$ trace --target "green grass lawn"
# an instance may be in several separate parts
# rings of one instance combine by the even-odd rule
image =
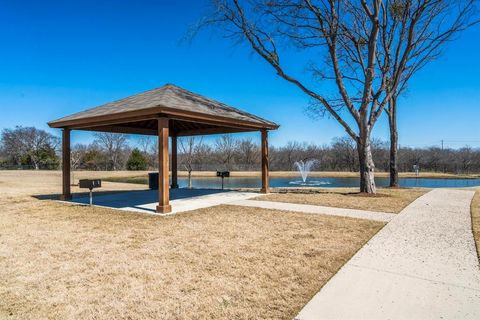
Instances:
[[[147,185],[148,183],[148,177],[146,176],[137,176],[135,177],[110,177],[104,178],[101,180],[112,182],[126,183],[143,184]]]

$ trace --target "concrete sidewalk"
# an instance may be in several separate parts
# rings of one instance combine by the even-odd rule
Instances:
[[[295,318],[305,320],[322,319],[480,319],[480,273],[477,255],[471,228],[470,205],[474,192],[458,190],[436,189],[419,198],[402,211],[362,248],[313,298]]]
[[[385,222],[388,222],[396,216],[397,214],[381,212],[376,212],[361,210],[328,207],[313,205],[299,204],[279,202],[243,199],[229,203],[232,205],[255,207],[285,211],[290,211],[314,214],[321,214],[356,218],[373,220]]]
[[[170,203],[172,206],[172,212],[167,215],[193,210],[224,204],[228,204],[235,201],[256,197],[260,195],[259,193],[212,189],[194,189],[180,188],[178,189],[170,189]],[[155,210],[158,203],[158,190],[134,190],[136,191],[117,192],[104,194],[100,193],[94,193],[93,201],[94,205],[110,208],[145,213],[156,214]],[[89,204],[89,196],[77,197],[74,196],[72,202],[82,204]]]

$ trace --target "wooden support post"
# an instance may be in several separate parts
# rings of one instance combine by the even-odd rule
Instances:
[[[61,200],[69,200],[72,198],[71,193],[71,188],[70,186],[71,182],[70,178],[71,174],[70,141],[70,129],[64,128],[62,131],[62,191]]]
[[[159,203],[156,208],[156,213],[166,213],[171,212],[171,206],[169,203],[169,152],[168,148],[169,128],[169,118],[158,118],[158,145],[159,167]]]
[[[172,136],[171,139],[172,145],[171,149],[172,155],[171,161],[172,161],[171,167],[172,175],[172,181],[171,188],[174,189],[178,188],[178,173],[177,154],[177,136]]]
[[[261,160],[262,172],[262,185],[261,192],[264,193],[268,193],[269,191],[269,169],[268,148],[268,132],[266,129],[262,129],[264,130],[261,130],[261,152],[262,156]]]

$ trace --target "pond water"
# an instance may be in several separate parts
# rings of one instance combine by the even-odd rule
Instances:
[[[269,181],[271,187],[321,187],[325,188],[332,187],[359,187],[359,178],[321,178],[313,177],[308,179],[304,185],[300,177],[270,177]],[[416,178],[400,178],[400,185],[403,187],[414,187],[437,188],[442,188],[447,187],[451,188],[470,187],[480,186],[480,179],[438,179]],[[232,177],[230,178],[225,178],[224,183],[225,188],[261,188],[261,181],[259,177]],[[196,177],[191,179],[194,188],[221,188],[221,178],[211,177]],[[388,186],[389,182],[389,178],[375,178],[377,186],[382,187]],[[187,187],[187,178],[178,178],[179,187]]]

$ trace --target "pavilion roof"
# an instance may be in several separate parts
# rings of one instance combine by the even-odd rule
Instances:
[[[141,123],[159,116],[164,116],[181,121],[187,121],[191,123],[201,123],[225,127],[247,128],[251,130],[266,129],[278,129],[278,124],[225,104],[181,88],[172,84],[167,85],[95,107],[49,122],[49,126],[56,128],[89,129],[109,125],[109,128],[115,128],[124,123]]]

